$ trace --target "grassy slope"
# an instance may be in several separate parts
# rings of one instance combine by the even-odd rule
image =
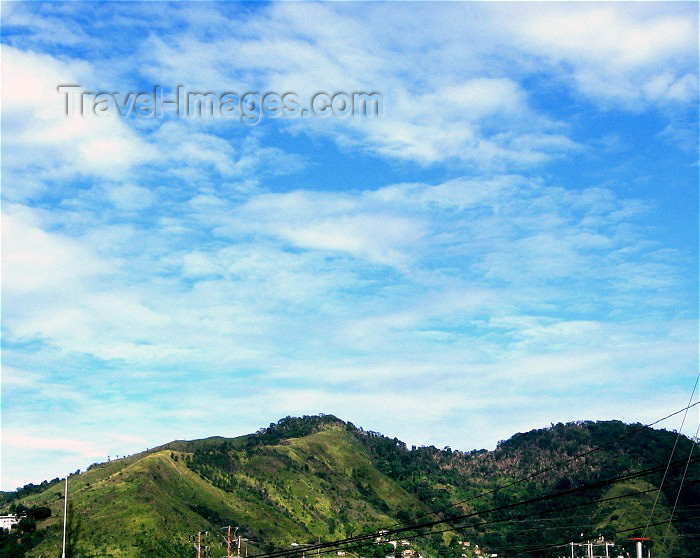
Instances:
[[[107,467],[72,477],[70,481],[70,500],[74,505],[82,523],[81,549],[87,556],[155,556],[167,551],[177,551],[184,541],[183,535],[208,528],[208,522],[189,508],[189,504],[204,505],[227,512],[225,495],[188,469],[181,460],[173,461],[169,451],[160,451],[123,464],[121,469],[114,461]],[[47,522],[47,526],[60,520],[62,500],[55,490],[31,498],[32,503],[51,505],[55,516]],[[58,549],[60,532],[54,528],[50,537],[30,555],[36,556]]]
[[[343,429],[330,429],[279,445],[256,449],[241,461],[236,469],[237,487],[230,491],[221,490],[188,468],[185,460],[189,453],[163,449],[97,466],[70,479],[70,497],[81,519],[81,550],[86,556],[124,557],[183,556],[190,552],[186,542],[187,535],[198,531],[213,530],[225,524],[241,525],[252,542],[252,551],[263,550],[266,542],[285,547],[294,542],[311,542],[319,538],[326,540],[394,522],[389,510],[405,508],[425,509],[420,503],[373,467],[357,442]],[[59,551],[62,498],[60,485],[22,500],[25,505],[49,505],[54,515],[40,527],[49,529],[47,539],[32,551],[30,556],[55,555]],[[208,447],[206,442],[169,444],[164,447],[190,449]],[[210,539],[213,557],[225,554],[224,547]],[[358,470],[363,471],[361,489],[352,481],[352,473]]]
[[[646,525],[647,522],[652,523],[666,522],[671,514],[667,499],[663,493],[659,494],[654,491],[618,500],[613,500],[601,503],[597,506],[595,518],[597,527],[600,532],[609,532],[626,531],[632,526]],[[638,537],[647,536],[657,542],[660,548],[662,540],[666,537],[666,548],[674,548],[678,541],[678,532],[674,526],[669,527],[664,523],[660,525],[653,525],[646,529],[636,529],[632,531],[620,533],[619,538]],[[641,479],[637,479],[614,485],[603,495],[604,500],[656,488],[655,486]],[[649,518],[652,508],[654,512],[651,522]],[[645,519],[640,524],[640,518]]]

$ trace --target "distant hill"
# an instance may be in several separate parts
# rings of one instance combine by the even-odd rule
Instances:
[[[130,457],[92,465],[87,471],[70,477],[70,540],[74,542],[73,557],[194,557],[187,535],[206,530],[212,557],[226,555],[220,528],[231,524],[246,541],[242,547],[250,555],[294,547],[290,545],[327,542],[388,528],[444,520],[448,521],[396,534],[397,549],[385,542],[348,549],[348,555],[381,558],[405,551],[401,556],[457,558],[496,553],[500,556],[570,556],[570,548],[554,548],[556,544],[585,540],[604,534],[616,541],[615,556],[631,549],[627,538],[644,535],[653,538],[658,552],[665,537],[664,556],[691,556],[700,545],[700,466],[692,461],[683,480],[685,460],[697,447],[685,436],[678,438],[674,460],[684,461],[663,474],[677,438],[675,433],[612,421],[561,424],[513,436],[493,450],[463,452],[429,447],[409,448],[400,440],[362,429],[330,415],[285,418],[248,436],[173,442]],[[62,485],[54,480],[1,495],[2,512],[30,510],[19,529],[0,532],[0,557],[59,557],[62,514]],[[625,475],[629,478],[611,484],[603,481]],[[677,497],[673,523],[667,523]],[[635,475],[657,467],[653,474]]]

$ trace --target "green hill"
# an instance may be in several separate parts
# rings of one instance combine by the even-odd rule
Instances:
[[[557,556],[562,551],[543,547],[613,532],[617,541],[644,534],[653,538],[671,556],[689,554],[698,546],[700,489],[697,463],[692,462],[678,494],[684,467],[673,467],[664,478],[664,490],[656,491],[664,475],[663,466],[658,472],[608,485],[600,481],[666,464],[676,439],[676,434],[613,421],[563,424],[514,436],[491,451],[462,452],[431,447],[407,448],[403,442],[355,427],[330,415],[283,419],[249,436],[173,442],[127,458],[92,465],[86,472],[70,476],[70,539],[75,541],[73,557],[178,557],[195,556],[188,535],[202,531],[211,532],[206,538],[213,558],[227,554],[220,529],[231,524],[246,541],[242,547],[251,555],[358,535],[386,528],[469,515],[446,524],[398,533],[395,538],[411,541],[401,548],[426,557],[461,558],[482,551],[507,556]],[[60,557],[63,485],[54,481],[3,494],[2,512],[30,510],[22,526],[0,536],[0,557]],[[390,546],[374,544],[350,550],[350,555],[379,558],[396,551]],[[680,436],[675,459],[686,458],[694,447],[690,439]],[[523,501],[554,493],[557,497],[521,505]],[[679,495],[672,525],[667,529],[671,508]],[[571,459],[598,446],[604,447],[580,458]]]

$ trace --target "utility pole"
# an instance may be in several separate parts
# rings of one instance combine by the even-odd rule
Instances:
[[[64,502],[64,506],[63,529],[62,554],[62,558],[66,558],[66,537],[67,515],[67,509],[68,487],[68,474],[65,479]]]
[[[195,534],[188,537],[191,543],[192,541],[194,548],[196,551],[196,558],[208,558],[210,553],[210,549],[207,545],[202,546],[202,535],[207,536],[209,532],[199,532]]]
[[[226,530],[226,535],[227,536],[223,537],[226,544],[227,551],[226,558],[232,558],[231,547],[235,538],[237,541],[237,556],[240,556],[240,551],[241,537],[236,535],[239,528],[240,527],[236,527],[232,532],[232,526],[221,527],[221,530]]]

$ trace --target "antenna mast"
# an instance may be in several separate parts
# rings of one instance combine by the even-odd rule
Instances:
[[[68,474],[65,479],[64,502],[64,506],[63,529],[62,555],[62,558],[66,558],[66,536],[67,514],[67,508],[68,486]]]

